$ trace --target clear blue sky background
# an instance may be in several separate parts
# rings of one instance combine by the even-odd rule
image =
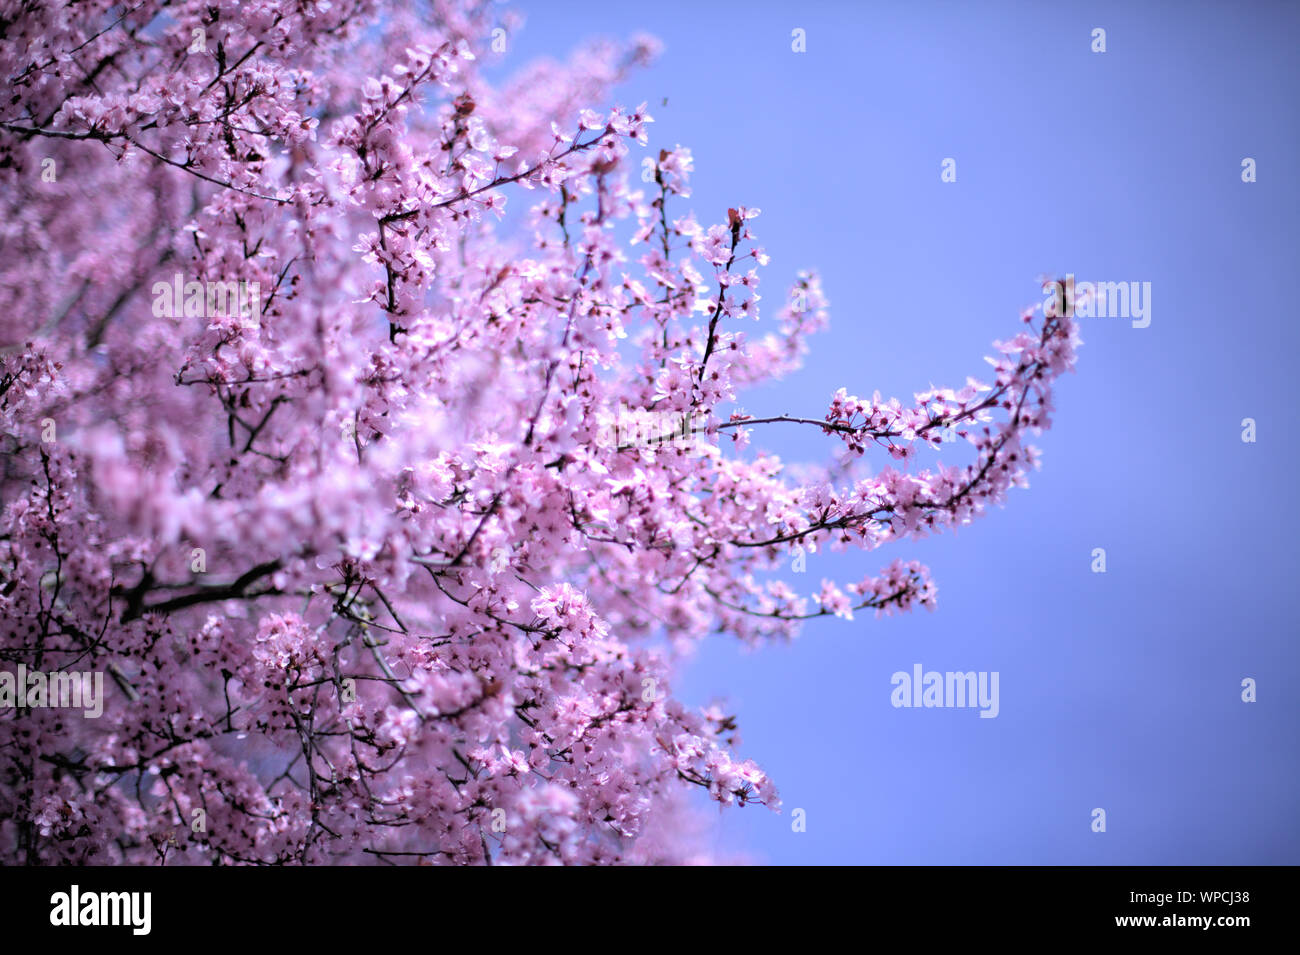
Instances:
[[[929,563],[939,586],[938,611],[884,620],[816,621],[795,644],[749,653],[720,638],[706,645],[676,689],[694,703],[724,695],[741,719],[743,751],[776,777],[787,809],[780,816],[756,807],[721,814],[713,847],[774,863],[1018,864],[1300,864],[1297,559],[1296,284],[1300,239],[1299,7],[1281,3],[973,3],[539,2],[518,5],[529,17],[512,57],[567,54],[578,37],[652,32],[667,46],[661,60],[617,91],[624,104],[652,103],[651,147],[690,145],[696,160],[692,206],[703,222],[723,221],[729,204],[761,207],[755,230],[773,258],[763,281],[771,310],[798,268],[817,267],[832,303],[831,331],[816,338],[805,371],[744,401],[750,412],[822,414],[834,388],[899,395],[985,373],[990,340],[1014,334],[1019,309],[1041,300],[1037,275],[1072,272],[1081,280],[1152,282],[1151,325],[1141,330],[1120,318],[1084,318],[1079,370],[1060,386],[1055,427],[1038,441],[1045,467],[1006,506],[957,534],[862,555],[814,555],[795,585],[811,594],[823,575],[849,581],[899,555]],[[1001,715],[981,720],[974,709],[893,709],[890,676],[919,662],[927,669],[1000,671]],[[813,431],[769,429],[756,437],[791,461],[822,458],[831,448]],[[1258,703],[1241,702],[1242,678],[1258,680]],[[1090,572],[1092,548],[1107,549],[1107,573]],[[1242,418],[1258,420],[1258,443],[1242,443]],[[1258,183],[1241,182],[1242,158],[1258,161]],[[1107,30],[1107,53],[1090,52],[1092,28]],[[957,159],[957,183],[939,181],[944,157]],[[792,808],[807,811],[807,832],[791,832]],[[792,29],[806,30],[807,53],[791,52]],[[1107,810],[1107,832],[1091,831],[1093,808]]]

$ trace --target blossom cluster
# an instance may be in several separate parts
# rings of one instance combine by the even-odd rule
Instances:
[[[793,546],[870,548],[968,522],[1024,481],[1035,458],[1023,435],[1049,426],[1053,381],[1073,365],[1077,337],[1069,317],[1045,317],[999,349],[990,383],[920,393],[911,406],[837,392],[824,419],[754,416],[735,409],[741,390],[795,370],[829,312],[817,275],[799,272],[771,322],[761,312],[760,277],[769,260],[750,230],[759,210],[739,205],[702,220],[685,208],[695,158],[686,147],[651,149],[648,107],[607,106],[611,87],[656,53],[653,40],[591,44],[565,64],[537,63],[494,81],[493,8],[472,0],[384,3],[379,0],[86,3],[15,5],[0,41],[0,71],[12,93],[0,108],[0,443],[0,662],[107,673],[104,717],[90,722],[51,709],[0,712],[0,862],[276,864],[294,863],[563,864],[706,862],[687,821],[696,801],[780,807],[773,780],[744,757],[732,715],[685,705],[671,693],[680,658],[704,638],[788,639],[806,618],[934,607],[935,589],[922,565],[898,559],[879,575],[803,597],[774,576]],[[753,441],[767,423],[798,420],[860,453],[883,448],[896,463],[874,475],[801,480]],[[150,307],[154,282],[255,283],[261,292],[259,321]],[[692,421],[692,443],[602,441],[611,408]],[[910,461],[951,427],[973,446],[974,461],[909,471]]]

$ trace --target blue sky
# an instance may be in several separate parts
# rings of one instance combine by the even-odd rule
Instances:
[[[702,222],[724,221],[727,206],[760,206],[754,229],[772,258],[763,285],[771,311],[799,268],[817,268],[831,303],[831,322],[800,373],[745,397],[749,412],[822,415],[834,388],[899,395],[984,374],[991,340],[1014,334],[1019,310],[1041,300],[1038,275],[1073,273],[1082,281],[1151,282],[1151,325],[1136,329],[1127,318],[1083,318],[1079,370],[1059,385],[1054,428],[1038,440],[1044,468],[1001,509],[956,534],[867,554],[813,555],[792,584],[811,594],[823,576],[851,581],[901,555],[926,561],[939,585],[939,609],[899,618],[815,621],[793,645],[748,652],[722,638],[706,644],[676,690],[699,704],[722,696],[739,716],[744,753],[776,777],[786,811],[728,810],[719,818],[713,846],[772,863],[1009,864],[1300,864],[1296,580],[1300,578],[1293,385],[1300,342],[1291,292],[1300,244],[1299,7],[1281,3],[627,3],[546,1],[517,4],[528,19],[511,56],[566,55],[581,37],[651,32],[666,45],[661,59],[619,88],[621,103],[652,103],[651,148],[687,144],[695,155],[692,207]],[[894,709],[890,676],[919,662],[925,669],[999,672],[1000,715],[981,720],[974,709]],[[821,459],[833,448],[811,429],[785,428],[754,436],[790,461]],[[956,159],[957,182],[940,182],[943,159]],[[1091,572],[1095,547],[1106,548],[1107,573]],[[1241,701],[1245,677],[1257,680],[1258,702]],[[1256,160],[1257,182],[1241,181],[1243,158]],[[1242,442],[1244,417],[1257,420],[1256,443]],[[806,810],[806,832],[791,832],[792,809]],[[1106,53],[1091,52],[1093,29],[1106,30]],[[1092,832],[1092,809],[1106,809],[1106,832]],[[791,51],[793,29],[806,31],[806,53]]]

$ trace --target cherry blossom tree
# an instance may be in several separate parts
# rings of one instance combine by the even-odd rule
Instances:
[[[472,0],[406,4],[361,0],[204,0],[27,4],[0,3],[0,197],[0,442],[0,653],[5,671],[102,673],[102,716],[33,702],[0,707],[0,859],[7,863],[669,863],[707,861],[689,822],[702,800],[780,807],[773,781],[740,755],[734,717],[674,700],[672,676],[690,647],[716,633],[754,644],[790,638],[807,618],[935,606],[927,568],[900,557],[872,576],[801,596],[780,577],[794,552],[875,547],[968,523],[1024,481],[1036,458],[1025,437],[1048,426],[1054,380],[1073,365],[1077,335],[1069,315],[1029,310],[1016,337],[998,345],[989,381],[920,392],[910,403],[837,393],[811,399],[807,417],[744,413],[742,390],[797,369],[828,308],[816,275],[794,275],[782,306],[760,319],[759,275],[769,261],[751,231],[757,208],[690,212],[691,151],[650,145],[648,108],[611,105],[611,88],[656,52],[652,40],[587,45],[567,63],[534,63],[495,83],[483,64],[512,65],[505,42],[520,24]],[[771,426],[816,428],[829,442],[825,467],[797,480],[756,441]],[[965,440],[966,464],[924,463],[947,438]],[[889,457],[874,474],[862,462],[869,450]]]

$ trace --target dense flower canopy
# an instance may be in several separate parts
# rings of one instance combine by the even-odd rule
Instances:
[[[567,62],[516,67],[502,48],[517,24],[483,3],[285,0],[48,4],[0,3],[0,199],[0,449],[0,670],[106,673],[103,716],[38,705],[0,707],[0,861],[54,863],[571,863],[707,861],[684,823],[692,791],[725,803],[780,805],[771,779],[736,753],[736,722],[719,708],[689,709],[670,694],[678,653],[714,633],[756,644],[792,636],[805,618],[934,606],[935,590],[923,565],[899,558],[875,575],[801,597],[775,574],[797,548],[870,548],[966,523],[1023,482],[1036,457],[1023,437],[1048,425],[1053,380],[1072,366],[1077,338],[1069,316],[1024,314],[1021,333],[997,347],[991,378],[898,400],[822,395],[808,418],[741,414],[741,390],[794,370],[828,314],[817,276],[798,274],[774,317],[760,319],[759,277],[768,260],[750,228],[759,210],[738,206],[700,222],[689,209],[690,150],[650,146],[648,107],[608,107],[611,87],[654,54],[653,40],[591,44]],[[795,480],[752,440],[777,421],[824,433],[830,462],[814,480]],[[919,463],[948,437],[969,443],[967,464]],[[870,450],[892,459],[872,474],[858,462]],[[500,63],[517,71],[498,84],[482,68]]]

